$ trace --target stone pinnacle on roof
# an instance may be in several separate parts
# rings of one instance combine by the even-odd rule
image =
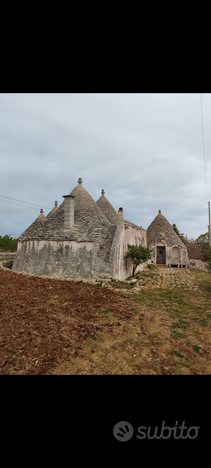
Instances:
[[[159,210],[158,213],[161,214],[161,210]]]
[[[51,217],[58,209],[58,203],[59,202],[55,201],[55,205],[53,209],[48,213],[47,218]]]
[[[44,210],[42,208],[40,211],[40,214],[44,214]]]
[[[102,189],[101,194],[102,194],[100,198],[96,202],[102,212],[111,223],[115,225],[123,223],[122,222],[117,213],[111,204],[105,196],[105,192],[104,189]]]
[[[78,180],[78,184],[82,184],[82,178],[79,178]]]

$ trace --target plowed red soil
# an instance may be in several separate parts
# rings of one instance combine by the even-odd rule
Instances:
[[[0,273],[0,374],[51,374],[53,370],[63,359],[67,360],[73,355],[77,355],[77,349],[87,338],[99,336],[108,330],[111,335],[120,324],[111,320],[104,311],[114,312],[116,318],[125,319],[132,317],[136,300],[124,296],[120,296],[111,291],[88,284],[26,276],[2,269]]]

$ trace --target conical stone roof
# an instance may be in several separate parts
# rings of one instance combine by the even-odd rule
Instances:
[[[97,204],[88,192],[82,185],[82,181],[80,178],[78,184],[69,194],[74,196],[74,224],[68,232],[64,232],[64,206],[65,200],[56,210],[52,209],[46,218],[44,215],[45,223],[42,223],[42,227],[37,224],[38,219],[22,234],[19,238],[20,240],[35,239],[44,239],[61,240],[76,239],[97,228],[101,228],[104,226],[111,226],[110,222],[99,208]]]
[[[166,242],[169,247],[171,247],[175,245],[181,246],[182,248],[186,248],[186,247],[181,240],[174,230],[172,226],[164,216],[162,215],[160,209],[159,212],[150,225],[147,230],[147,242],[148,246],[160,241],[162,237]]]
[[[33,237],[38,234],[38,235],[42,234],[44,228],[47,221],[47,219],[44,214],[43,210],[41,208],[40,214],[32,224],[19,236],[18,240],[29,239]]]
[[[115,210],[111,204],[105,196],[105,194],[104,190],[102,190],[102,194],[100,198],[96,202],[98,206],[103,213],[110,222],[115,225],[122,224],[123,221],[120,218]]]
[[[102,225],[106,225],[110,224],[109,220],[105,216],[103,212],[100,209],[98,205],[91,196],[88,192],[82,185],[82,181],[80,178],[78,184],[69,194],[74,196],[74,220],[76,224],[85,224],[91,227],[101,227]]]
[[[55,201],[55,205],[53,209],[50,211],[46,217],[47,218],[48,218],[58,210],[58,203],[59,202]]]

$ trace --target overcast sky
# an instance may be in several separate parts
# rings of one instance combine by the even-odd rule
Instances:
[[[0,235],[10,234],[17,237],[36,219],[43,206],[45,216],[52,209],[56,199],[60,205],[63,201],[62,195],[68,194],[77,184],[79,176],[83,179],[83,185],[95,201],[101,196],[101,190],[105,189],[105,195],[116,210],[123,207],[126,219],[133,222],[146,229],[160,210],[171,224],[175,223],[182,232],[192,239],[207,231],[208,219],[208,206],[206,202],[211,200],[210,180],[211,176],[211,94],[202,94],[207,190],[206,195],[200,94],[195,94],[0,94]],[[37,207],[12,201],[2,196],[12,198],[38,205]]]

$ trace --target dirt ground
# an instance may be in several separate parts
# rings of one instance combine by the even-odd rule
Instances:
[[[50,374],[59,362],[69,360],[71,355],[76,357],[81,344],[89,338],[92,342],[103,333],[108,332],[111,336],[115,328],[119,328],[120,324],[118,320],[114,324],[108,315],[114,313],[116,317],[123,320],[133,316],[133,309],[136,304],[135,300],[122,296],[118,296],[111,291],[87,284],[25,276],[1,269],[0,274],[0,374]]]
[[[203,271],[176,271],[159,270],[142,272],[137,283],[144,285],[140,293],[136,285],[118,282],[113,282],[98,286],[87,283],[29,276],[0,268],[0,375],[7,375],[60,375],[154,375],[211,374],[211,274]]]

